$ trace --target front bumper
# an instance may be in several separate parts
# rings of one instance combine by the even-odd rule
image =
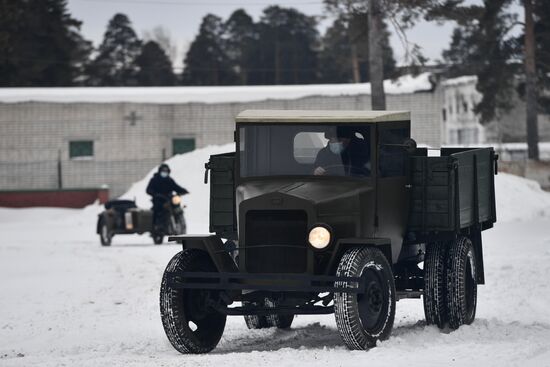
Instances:
[[[206,289],[210,290],[245,291],[293,292],[299,292],[322,293],[327,292],[331,293],[335,292],[344,293],[363,293],[365,288],[364,279],[357,277],[348,277],[302,274],[243,273],[235,272],[185,272],[174,274],[169,281],[169,287],[176,289]]]

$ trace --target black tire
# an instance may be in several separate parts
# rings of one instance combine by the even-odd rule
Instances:
[[[113,235],[111,231],[109,231],[107,224],[104,219],[100,219],[99,229],[99,233],[100,241],[102,246],[111,246],[112,240]]]
[[[475,253],[472,243],[467,237],[461,236],[450,244],[447,260],[447,305],[449,316],[449,327],[455,329],[464,324],[470,324],[474,321],[475,317],[477,301],[477,284],[476,277],[477,273]]]
[[[269,327],[266,316],[264,315],[244,315],[244,319],[248,329],[261,329]],[[242,305],[246,307],[252,304],[249,302],[244,301]]]
[[[217,291],[189,289],[175,289],[170,286],[169,279],[178,280],[178,274],[184,272],[191,272],[195,271],[208,272],[217,271],[208,255],[204,252],[199,250],[183,250],[174,256],[169,262],[163,275],[160,293],[160,313],[165,332],[170,342],[179,353],[190,354],[207,353],[216,347],[224,331],[226,320],[226,315],[218,312],[207,305],[211,301],[215,301],[219,294]]]
[[[164,236],[161,234],[153,234],[152,237],[153,237],[153,241],[155,245],[161,245],[163,242]]]
[[[423,300],[425,317],[428,325],[436,325],[440,328],[444,328],[448,320],[447,301],[446,297],[447,287],[446,268],[447,252],[448,242],[435,242],[427,244],[426,255],[424,261],[424,285]]]
[[[280,329],[289,329],[291,326],[295,315],[291,314],[271,314],[266,316],[268,327],[276,327]],[[266,298],[265,303],[266,307],[270,307],[271,308],[276,307],[278,303],[270,298]]]
[[[363,350],[376,346],[377,340],[383,340],[388,338],[393,326],[395,315],[396,293],[394,279],[390,264],[381,251],[376,248],[362,247],[356,247],[346,251],[340,260],[336,275],[348,277],[363,277],[365,281],[365,293],[361,294],[335,292],[334,296],[335,316],[338,330],[346,346],[351,349]],[[336,282],[337,286],[350,287],[344,282]]]

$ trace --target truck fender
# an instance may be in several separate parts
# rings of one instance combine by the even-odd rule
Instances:
[[[224,248],[221,238],[215,235],[195,236],[197,235],[182,235],[178,236],[172,236],[168,238],[168,241],[182,244],[183,249],[196,249],[204,251],[209,255],[218,272],[238,272],[238,269],[232,257]]]
[[[368,247],[375,247],[379,248],[387,259],[390,264],[392,264],[392,260],[391,239],[387,238],[341,238],[336,241],[331,257],[329,261],[329,266],[327,267],[327,271],[333,273],[337,267],[340,259],[345,250],[351,247],[363,246]]]

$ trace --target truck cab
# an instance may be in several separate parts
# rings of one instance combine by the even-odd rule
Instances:
[[[447,148],[428,158],[428,148],[418,148],[410,137],[411,119],[408,111],[335,111],[247,110],[236,116],[235,152],[212,156],[206,166],[205,182],[210,177],[210,234],[201,236],[178,236],[171,239],[182,243],[183,249],[168,265],[161,291],[161,312],[168,337],[176,349],[186,354],[211,351],[221,336],[226,315],[243,315],[250,329],[269,327],[290,328],[294,315],[334,313],[339,331],[345,344],[352,349],[368,349],[389,336],[392,328],[396,301],[402,298],[423,298],[427,323],[455,328],[474,321],[478,285],[484,282],[481,230],[491,228],[496,219],[493,175],[496,171],[496,156],[491,148],[479,149]],[[186,299],[199,297],[205,302],[200,308],[209,312],[202,330],[209,338],[197,338],[198,332],[173,327],[182,321],[174,317],[174,308],[189,316],[195,311],[185,308]],[[182,342],[184,336],[193,342]]]

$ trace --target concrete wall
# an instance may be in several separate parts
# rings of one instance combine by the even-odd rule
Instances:
[[[102,205],[109,200],[109,193],[108,189],[91,189],[55,190],[18,191],[0,191],[0,207],[24,208],[27,207],[55,207],[78,208],[82,208],[97,201]]]
[[[40,102],[0,103],[0,190],[27,189],[57,189],[59,169],[63,188],[75,188],[109,186],[113,197],[124,193],[131,183],[140,179],[151,169],[172,155],[172,138],[195,138],[198,148],[213,144],[223,144],[233,141],[234,117],[244,109],[339,109],[370,110],[370,95],[352,96],[314,96],[293,100],[268,100],[259,102],[207,104],[201,103],[169,104],[113,103],[48,103]],[[387,96],[388,109],[412,111],[412,135],[420,143],[438,147],[441,141],[441,93],[423,92],[419,93]],[[94,157],[90,159],[69,159],[69,144],[70,140],[94,140]],[[138,117],[133,122],[130,117],[133,112]]]

